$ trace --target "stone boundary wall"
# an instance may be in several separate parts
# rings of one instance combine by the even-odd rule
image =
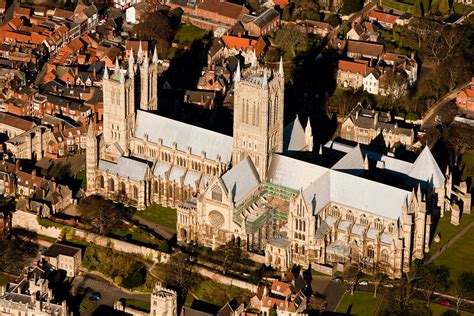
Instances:
[[[334,273],[334,268],[318,264],[314,264],[310,267],[313,269],[318,272],[332,276]]]
[[[214,272],[201,267],[198,267],[196,271],[201,275],[211,279],[212,280],[218,283],[226,285],[234,286],[251,291],[252,293],[256,293],[257,289],[257,285],[253,284],[243,281],[235,279],[222,275],[218,274]]]
[[[74,232],[74,235],[78,238],[103,247],[110,247],[111,249],[125,253],[135,254],[151,260],[155,262],[164,263],[168,262],[171,254],[163,253],[155,249],[137,245],[124,241],[88,232],[72,227],[67,227]],[[18,210],[13,213],[12,222],[13,227],[21,227],[39,234],[54,238],[58,238],[62,234],[62,229],[57,227],[45,227],[39,224],[37,220],[37,215],[33,213]]]

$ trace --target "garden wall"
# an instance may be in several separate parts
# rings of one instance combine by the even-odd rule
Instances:
[[[234,286],[251,291],[251,292],[256,293],[257,289],[257,285],[236,279],[231,278],[214,272],[201,267],[200,266],[197,270],[197,272],[201,275],[207,277],[216,282],[219,283],[226,285]]]
[[[168,262],[170,255],[151,248],[135,245],[131,243],[111,238],[88,232],[72,227],[67,227],[74,232],[75,237],[103,247],[109,247],[114,250],[126,253],[136,254],[153,261],[163,263]],[[37,233],[43,235],[54,238],[58,238],[61,234],[63,228],[53,227],[46,227],[39,224],[37,219],[37,215],[33,213],[18,210],[13,213],[12,222],[13,227],[20,227]]]

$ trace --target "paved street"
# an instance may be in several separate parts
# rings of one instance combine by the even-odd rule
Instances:
[[[91,294],[97,292],[101,293],[102,297],[96,304],[95,308],[87,315],[91,315],[95,309],[101,305],[113,306],[114,302],[122,298],[129,299],[136,299],[146,301],[150,300],[150,294],[132,294],[126,293],[122,291],[118,288],[114,286],[109,284],[109,282],[97,276],[89,275],[83,276],[77,276],[73,283],[73,288],[77,289],[77,293],[82,296],[84,300],[88,300]]]

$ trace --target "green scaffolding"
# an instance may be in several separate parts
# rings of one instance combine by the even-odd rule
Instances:
[[[287,201],[291,199],[293,197],[299,193],[297,192],[299,191],[288,188],[269,182],[265,181],[267,182],[264,182],[264,186],[265,192],[269,195],[273,197],[277,197]]]

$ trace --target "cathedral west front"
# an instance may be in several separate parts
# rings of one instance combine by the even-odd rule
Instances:
[[[245,70],[239,65],[234,75],[234,112],[232,137],[153,114],[157,109],[157,59],[156,52],[151,61],[142,55],[135,59],[131,52],[127,67],[122,68],[118,63],[113,70],[105,72],[103,80],[104,94],[104,131],[99,139],[90,125],[87,141],[87,191],[143,209],[154,202],[177,208],[177,241],[205,245],[214,249],[228,242],[235,242],[276,268],[286,270],[294,264],[333,267],[356,261],[369,265],[380,264],[390,275],[399,276],[409,269],[411,261],[429,251],[431,222],[434,210],[444,207],[440,197],[444,197],[445,179],[427,146],[414,163],[397,163],[393,157],[371,155],[358,147],[332,146],[343,153],[343,157],[330,168],[298,160],[298,153],[313,151],[313,135],[309,119],[304,128],[298,117],[284,127],[284,77],[282,61],[277,69],[266,68],[255,62]],[[393,172],[401,177],[402,186],[394,186],[366,177],[370,170],[383,168],[383,172]]]

